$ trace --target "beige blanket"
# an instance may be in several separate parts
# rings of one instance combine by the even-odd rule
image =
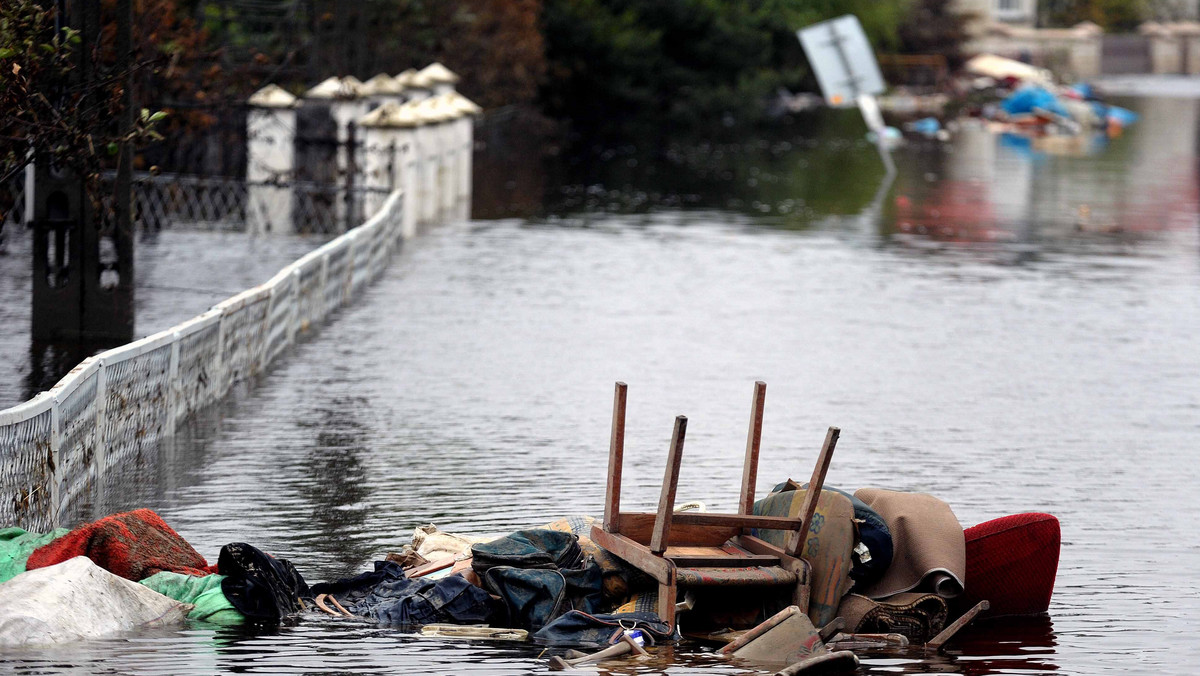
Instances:
[[[861,593],[870,599],[882,599],[901,592],[915,591],[932,592],[944,598],[952,598],[962,593],[965,583],[965,541],[962,527],[948,505],[935,497],[923,494],[891,491],[877,488],[862,488],[854,495],[881,515],[891,532],[894,550],[893,559],[882,579]]]

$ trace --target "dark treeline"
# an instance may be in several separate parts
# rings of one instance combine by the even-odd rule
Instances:
[[[353,75],[361,79],[440,61],[464,77],[459,89],[486,108],[514,105],[536,108],[551,118],[594,126],[625,118],[650,117],[686,128],[722,122],[732,116],[741,120],[761,114],[766,99],[780,89],[803,91],[814,86],[794,31],[811,23],[847,13],[857,14],[879,51],[945,51],[961,41],[961,21],[948,17],[944,0],[179,0],[139,0],[148,4],[176,3],[176,12],[211,54],[209,75],[210,99],[246,94],[269,80],[297,92],[330,75]]]
[[[353,75],[364,80],[380,72],[392,75],[439,60],[462,76],[459,90],[488,109],[512,107],[530,119],[564,123],[561,127],[590,135],[652,130],[657,134],[713,131],[758,121],[778,90],[802,91],[816,88],[794,31],[810,23],[848,13],[857,14],[878,51],[953,55],[961,38],[962,19],[947,12],[948,0],[134,0],[135,97],[139,106],[170,113],[157,129],[170,142],[156,144],[137,157],[138,169],[155,164],[168,171],[238,174],[242,160],[236,152],[244,126],[240,104],[259,87],[274,82],[297,94],[330,75]],[[64,7],[68,26],[84,0],[16,0],[9,8],[36,1],[50,13]],[[0,44],[0,68],[10,73],[12,65]],[[117,0],[98,0],[107,16]]]

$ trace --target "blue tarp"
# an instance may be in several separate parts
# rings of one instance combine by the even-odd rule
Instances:
[[[1114,122],[1123,127],[1128,126],[1136,122],[1139,116],[1130,110],[1115,106],[1108,106],[1106,110],[1106,117],[1110,122]]]
[[[1019,88],[999,104],[1001,108],[1010,115],[1032,113],[1036,109],[1040,109],[1069,118],[1069,113],[1053,93],[1041,86],[1031,85]]]

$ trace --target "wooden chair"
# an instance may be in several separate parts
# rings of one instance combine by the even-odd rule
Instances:
[[[753,511],[766,384],[755,382],[737,514],[673,512],[688,418],[676,417],[657,513],[621,513],[620,505],[627,385],[616,383],[610,444],[609,469],[603,525],[592,525],[591,538],[597,544],[658,581],[658,615],[674,629],[679,587],[731,586],[791,588],[791,602],[808,612],[811,565],[799,555],[809,530],[839,432],[838,427],[829,428],[798,517],[754,516]],[[779,548],[750,534],[753,528],[793,531],[785,547]]]

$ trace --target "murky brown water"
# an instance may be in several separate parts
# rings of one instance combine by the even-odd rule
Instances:
[[[864,673],[1191,673],[1200,654],[1193,632],[1200,613],[1200,552],[1194,533],[1200,428],[1200,240],[1198,229],[1195,101],[1135,101],[1145,118],[1129,134],[1090,158],[1041,155],[978,130],[966,130],[949,146],[921,143],[900,152],[897,185],[876,199],[881,170],[856,131],[768,142],[672,151],[650,179],[638,149],[620,149],[537,189],[549,216],[452,224],[411,244],[363,300],[280,361],[265,381],[192,425],[104,508],[152,507],[210,559],[226,541],[247,541],[295,562],[311,582],[355,572],[407,541],[415,525],[432,522],[452,531],[501,532],[602,508],[612,381],[630,383],[625,501],[632,509],[654,505],[674,414],[691,418],[679,496],[729,510],[735,505],[751,383],[768,381],[760,491],[787,476],[806,477],[828,424],[844,430],[829,480],[848,489],[871,485],[933,493],[949,501],[964,526],[1018,511],[1047,511],[1061,518],[1064,543],[1050,617],[976,629],[937,659],[911,653],[863,655]],[[269,633],[195,627],[41,650],[0,652],[5,668],[20,673],[541,673],[540,648],[419,638],[368,625],[307,618]],[[612,663],[611,673],[762,673],[697,649],[681,648],[653,663]],[[513,177],[513,191],[546,178]]]

